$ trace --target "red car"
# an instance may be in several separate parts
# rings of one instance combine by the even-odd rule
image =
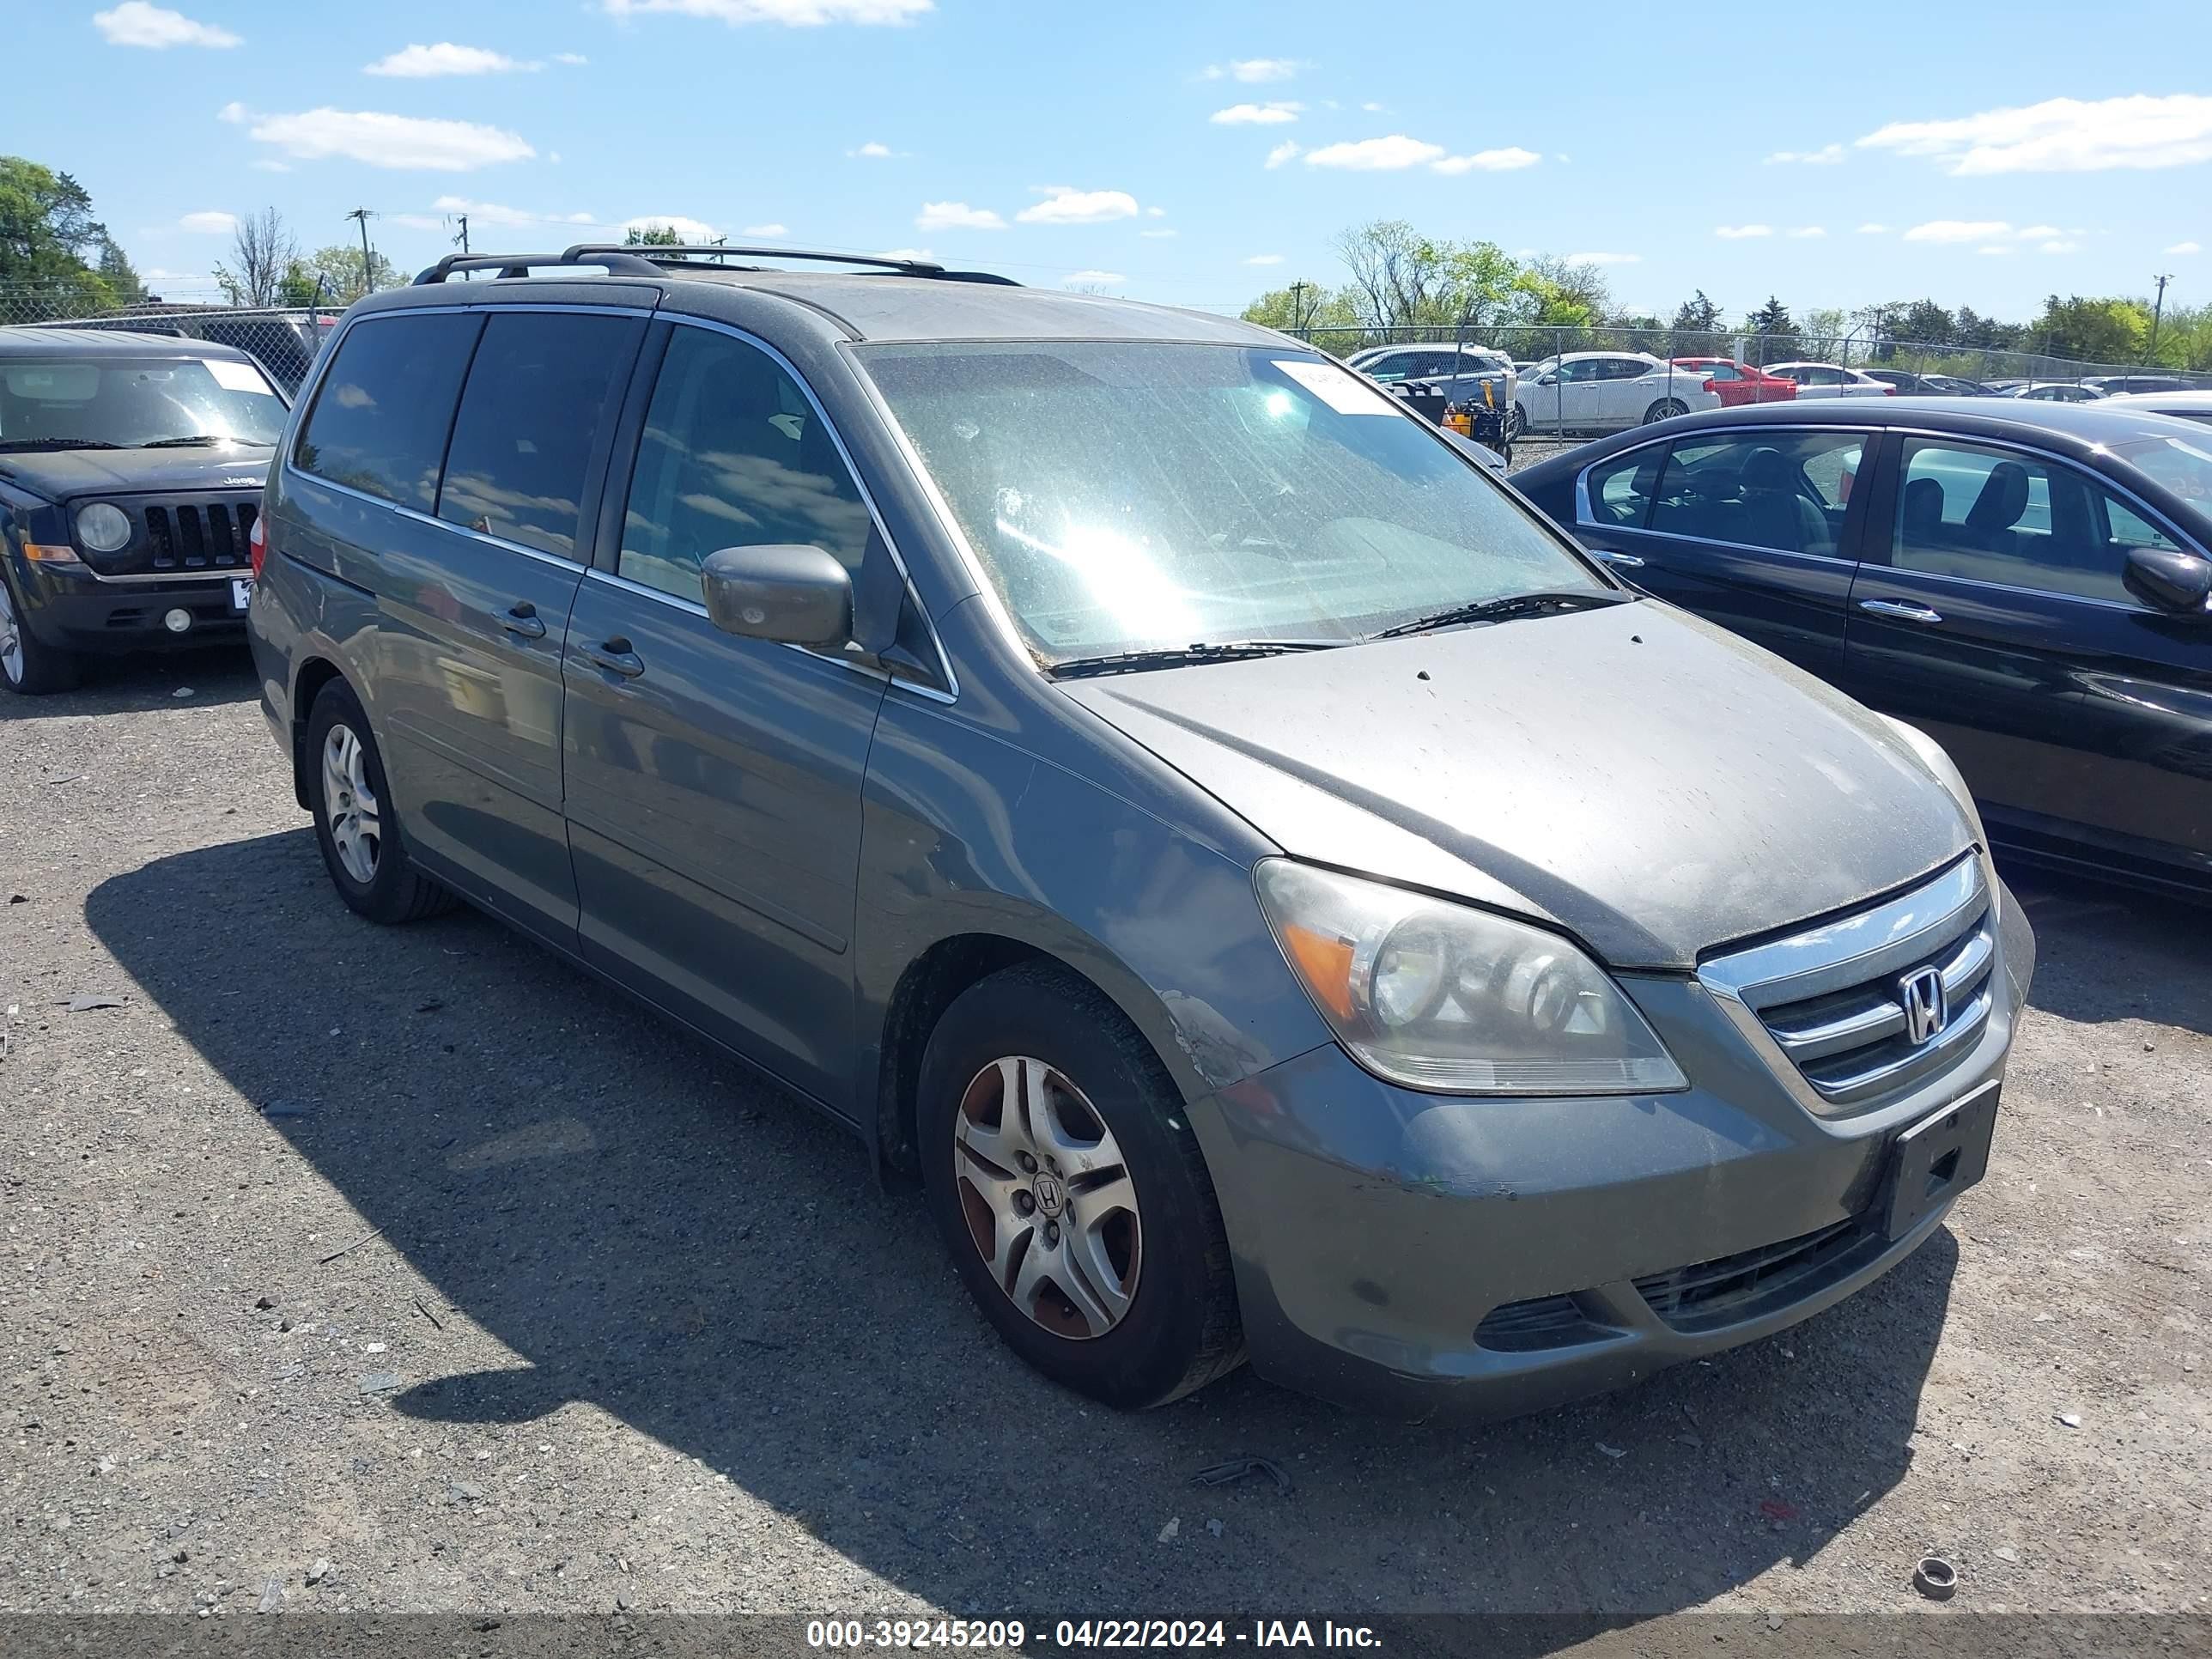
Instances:
[[[1676,367],[1705,374],[1705,389],[1717,394],[1723,407],[1794,400],[1799,390],[1794,381],[1766,373],[1758,368],[1733,360],[1718,357],[1680,357],[1671,360]]]

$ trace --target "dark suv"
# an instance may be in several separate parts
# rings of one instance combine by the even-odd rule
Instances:
[[[884,261],[878,271],[714,269],[669,252],[592,247],[451,262],[354,307],[305,389],[270,483],[250,629],[267,710],[339,896],[374,921],[405,922],[465,897],[780,1079],[922,1186],[963,1279],[1006,1341],[1048,1375],[1119,1405],[1160,1402],[1250,1358],[1266,1375],[1336,1397],[1511,1409],[1623,1382],[1786,1326],[1867,1285],[1925,1239],[1984,1169],[2033,943],[1942,751],[1717,629],[1625,589],[1441,432],[1311,349],[1243,322]]]
[[[249,355],[230,347],[171,337],[41,328],[0,328],[0,683],[13,691],[40,694],[75,684],[79,655],[238,636],[252,583],[249,546],[271,449],[286,420],[286,401]]]

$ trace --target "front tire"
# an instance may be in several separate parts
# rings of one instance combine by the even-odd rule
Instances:
[[[344,682],[334,679],[325,686],[313,702],[308,728],[308,795],[319,844],[329,874],[348,907],[368,919],[386,925],[410,921],[449,910],[458,902],[449,890],[416,870],[407,854],[369,723],[356,696]]]
[[[1644,413],[1643,424],[1650,424],[1687,412],[1687,405],[1680,400],[1669,398],[1655,402]]]
[[[1030,962],[991,975],[957,998],[933,1031],[922,1066],[916,1118],[929,1204],[963,1283],[1004,1340],[1034,1367],[1066,1387],[1119,1408],[1143,1408],[1166,1403],[1232,1370],[1244,1358],[1225,1235],[1209,1178],[1178,1094],[1154,1051],[1102,992],[1058,964]]]
[[[29,696],[45,695],[73,688],[78,684],[79,666],[76,653],[46,644],[31,633],[11,577],[6,568],[5,552],[0,552],[0,684],[14,693]]]

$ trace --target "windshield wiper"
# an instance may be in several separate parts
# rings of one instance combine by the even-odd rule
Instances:
[[[188,447],[210,447],[228,443],[251,443],[254,441],[211,434],[194,434],[156,440],[134,446],[142,449],[153,449]]]
[[[1561,611],[1600,608],[1629,601],[1629,596],[1598,590],[1523,593],[1465,605],[1394,625],[1368,637],[1374,640],[1389,639],[1464,623],[1503,622],[1520,617]]]
[[[1051,665],[1054,678],[1074,678],[1223,661],[1248,659],[1293,653],[1327,649],[1348,641],[1315,640],[1248,640],[1222,642],[1195,642],[1186,646],[1137,650],[1066,660]]]
[[[124,447],[109,441],[82,438],[46,437],[40,438],[0,441],[0,453],[14,453],[49,450],[114,450]]]

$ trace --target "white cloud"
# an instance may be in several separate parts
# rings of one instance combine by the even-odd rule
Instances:
[[[1820,166],[1839,164],[1845,159],[1846,150],[1841,143],[1832,143],[1815,150],[1805,151],[1778,150],[1765,157],[1765,164],[1800,164]]]
[[[605,11],[618,17],[643,13],[670,13],[720,21],[732,27],[763,23],[795,27],[814,27],[830,24],[892,25],[905,23],[933,9],[933,0],[604,0]]]
[[[2167,246],[2164,251],[2166,254],[2179,255],[2193,255],[2202,252],[2201,246],[2194,240],[2186,240]]]
[[[1304,106],[1297,101],[1270,101],[1264,104],[1241,103],[1216,111],[1208,118],[1212,124],[1227,125],[1278,125],[1295,122]]]
[[[482,124],[369,112],[349,112],[325,107],[295,113],[255,114],[234,101],[219,112],[222,120],[248,125],[250,136],[298,160],[313,161],[340,156],[385,168],[454,171],[532,157],[537,153],[527,142],[511,131]]]
[[[1898,155],[1932,158],[1954,175],[2160,168],[2212,160],[2212,95],[2138,95],[2087,101],[2059,97],[2027,106],[2001,108],[1954,119],[1890,124],[1856,141],[1859,147],[1887,149]]]
[[[1389,137],[1331,144],[1309,152],[1304,158],[1307,166],[1356,170],[1398,170],[1435,161],[1446,155],[1442,146],[1413,139],[1402,134]]]
[[[1002,229],[1006,228],[1005,220],[994,210],[971,207],[963,202],[944,201],[924,204],[915,220],[917,228],[927,231],[952,228],[982,229]]]
[[[1125,284],[1127,279],[1123,274],[1107,270],[1088,269],[1070,273],[1064,280],[1063,287],[1115,287]]]
[[[1869,222],[1857,226],[1857,234],[1884,234],[1888,233],[1890,227],[1879,222]]]
[[[1786,234],[1790,238],[1800,240],[1814,240],[1825,238],[1828,233],[1823,226],[1811,225],[1791,228]]]
[[[2062,238],[2045,241],[2040,244],[2039,251],[2047,254],[2063,254],[2078,251],[2081,245],[2077,240]]]
[[[1757,223],[1734,226],[1718,226],[1713,234],[1723,240],[1740,240],[1770,237],[1773,233],[1771,226]]]
[[[1514,170],[1537,164],[1541,159],[1538,154],[1519,147],[1509,147],[1484,150],[1464,155],[1449,156],[1431,163],[1431,171],[1448,175],[1458,175],[1472,170],[1492,171]]]
[[[538,64],[521,62],[491,49],[443,42],[430,46],[414,44],[364,67],[363,72],[374,76],[408,78],[477,76],[538,69]]]
[[[926,247],[899,247],[883,251],[883,257],[890,258],[905,259],[933,264],[936,260],[933,251]]]
[[[1278,168],[1297,157],[1303,153],[1301,146],[1294,141],[1287,140],[1270,149],[1264,165],[1270,170]]]
[[[1359,106],[1364,112],[1373,113],[1382,113],[1388,112],[1386,106],[1380,102],[1368,101]]]
[[[2021,240],[2030,240],[2056,238],[2069,234],[2058,227],[2046,224],[2039,224],[2024,228],[2014,233]]]
[[[1225,65],[1209,65],[1203,72],[1203,78],[1209,80],[1230,79],[1243,83],[1262,83],[1291,79],[1297,74],[1298,65],[1295,59],[1260,58],[1243,60],[1232,60]]]
[[[1631,252],[1577,252],[1566,255],[1566,264],[1577,265],[1616,265],[1640,263],[1642,255]]]
[[[1036,187],[1034,192],[1046,198],[1018,211],[1015,217],[1022,222],[1066,225],[1095,224],[1136,216],[1140,209],[1133,196],[1120,191],[1082,191],[1062,185]]]
[[[1152,228],[1144,229],[1139,232],[1140,237],[1150,240],[1161,240],[1174,239],[1179,235],[1179,231],[1171,228]]]
[[[1279,253],[1263,253],[1248,257],[1243,263],[1249,266],[1273,266],[1284,263],[1284,256]]]
[[[574,66],[586,65],[589,60],[586,55],[572,52],[563,52],[554,54],[554,61],[564,65]]]
[[[879,142],[870,141],[848,151],[848,157],[863,159],[891,159],[902,157],[908,153],[896,151]]]
[[[1994,239],[2011,235],[2014,228],[2007,222],[1937,220],[1914,226],[1904,232],[1903,238],[1905,241],[1945,243],[1987,242]]]
[[[208,210],[186,213],[178,221],[179,228],[196,234],[228,234],[237,228],[239,222],[236,216],[227,211]]]
[[[467,215],[472,222],[471,227],[489,226],[512,228],[542,223],[562,223],[590,226],[599,223],[590,213],[580,211],[558,215],[535,214],[502,204],[448,194],[439,196],[431,205],[433,212],[442,215]]]
[[[684,244],[701,244],[713,242],[725,234],[720,229],[698,219],[681,215],[655,214],[635,216],[623,220],[618,228],[625,232],[635,230],[642,233],[655,230],[673,231]]]
[[[111,9],[94,13],[92,21],[110,44],[161,50],[181,45],[219,49],[234,47],[241,44],[241,37],[225,29],[189,19],[179,13],[139,0],[126,0]]]
[[[769,238],[772,239],[786,237],[789,234],[788,226],[777,222],[744,226],[742,234],[747,236]],[[903,255],[899,257],[927,257]]]

